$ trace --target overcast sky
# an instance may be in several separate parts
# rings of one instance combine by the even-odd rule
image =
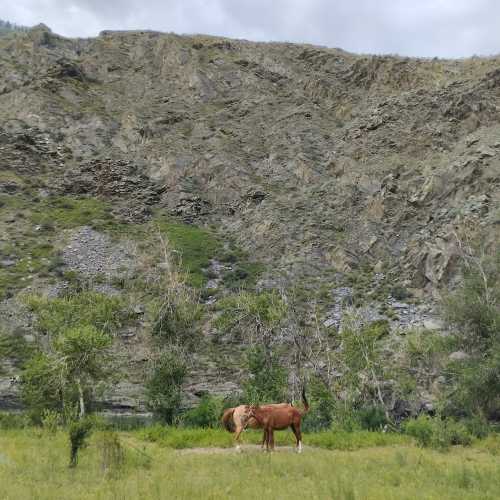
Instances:
[[[358,53],[394,53],[413,56],[461,57],[475,55],[490,55],[500,53],[500,0],[0,0],[0,18],[28,26],[44,22],[55,32],[67,36],[96,36],[102,29],[149,29],[182,33],[203,33],[261,41],[281,41],[304,42],[341,48]]]

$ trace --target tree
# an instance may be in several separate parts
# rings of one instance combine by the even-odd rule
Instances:
[[[79,415],[82,419],[86,413],[86,399],[92,395],[99,384],[108,380],[112,373],[112,369],[108,349],[112,341],[111,337],[91,326],[73,328],[63,332],[52,341],[48,352],[40,352],[27,363],[22,375],[22,389],[23,399],[31,410],[35,413],[47,408],[63,411],[68,404],[78,403]]]
[[[172,424],[179,411],[182,397],[181,389],[187,372],[187,368],[182,355],[179,351],[164,351],[153,363],[150,376],[146,385],[148,407],[155,415],[166,423]]]
[[[459,240],[459,247],[462,251],[463,279],[459,287],[453,292],[444,297],[443,304],[444,313],[450,327],[455,330],[454,337],[457,346],[465,355],[449,364],[447,371],[448,375],[449,389],[444,396],[446,411],[460,415],[474,415],[494,419],[500,419],[500,395],[498,391],[500,384],[500,252],[488,252],[484,246],[478,248],[466,240]]]
[[[247,353],[247,365],[249,373],[249,377],[243,384],[245,395],[245,400],[252,403],[279,402],[286,400],[287,384],[287,372],[281,365],[276,356],[271,352],[267,352],[263,346],[256,345],[249,349]]]

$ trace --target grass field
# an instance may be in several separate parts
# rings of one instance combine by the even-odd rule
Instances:
[[[498,499],[500,490],[500,461],[498,440],[477,443],[469,448],[455,447],[445,453],[419,448],[410,443],[363,448],[352,451],[307,447],[300,456],[288,448],[273,454],[262,453],[256,446],[248,446],[239,454],[233,450],[210,446],[210,432],[204,443],[207,447],[175,449],[163,443],[144,441],[139,433],[118,433],[125,452],[124,461],[114,467],[103,468],[102,433],[94,433],[87,448],[82,450],[78,466],[74,469],[68,468],[68,445],[66,432],[49,433],[37,430],[25,429],[0,431],[0,499],[5,500],[44,499],[142,499],[193,498],[286,499],[290,498],[379,499]],[[259,433],[248,434],[245,443],[258,441]],[[289,441],[288,433],[280,433],[282,444]]]

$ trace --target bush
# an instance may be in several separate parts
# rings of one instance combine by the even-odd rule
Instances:
[[[61,416],[58,411],[50,410],[44,410],[41,418],[42,426],[48,433],[52,434],[56,433],[61,423]]]
[[[482,439],[486,437],[491,433],[492,429],[491,427],[485,418],[480,416],[477,416],[464,420],[464,424],[471,435],[477,438]]]
[[[317,378],[313,378],[309,383],[309,394],[310,410],[305,416],[303,422],[303,430],[306,432],[329,429],[337,412],[337,402],[331,393],[322,381]]]
[[[420,446],[425,447],[429,447],[443,450],[447,449],[452,445],[462,445],[467,446],[472,443],[472,436],[464,423],[456,421],[452,419],[443,419],[426,415],[422,415],[417,418],[406,422],[403,427],[405,433],[415,438]]]
[[[64,297],[51,299],[33,295],[27,296],[24,300],[37,317],[36,326],[43,333],[49,333],[53,335],[58,335],[69,328],[73,328],[90,326],[106,333],[111,333],[131,319],[131,313],[126,309],[125,304],[121,298],[108,296],[97,292],[85,291]]]
[[[214,428],[220,426],[220,418],[223,408],[223,399],[208,395],[204,395],[201,400],[198,406],[188,411],[183,415],[181,420],[183,425],[187,427],[193,427]]]
[[[252,403],[263,403],[271,401],[286,401],[287,377],[287,372],[280,364],[276,356],[269,352],[267,355],[264,348],[260,346],[255,346],[247,351],[247,364],[250,375],[248,379],[243,383],[245,400]]]
[[[90,434],[92,429],[92,421],[89,419],[84,419],[71,423],[69,429],[70,451],[70,467],[75,467],[77,464],[79,450],[86,445],[86,440]]]
[[[405,433],[415,438],[420,446],[425,447],[430,447],[432,442],[434,431],[433,420],[428,415],[422,415],[417,418],[406,421],[403,425],[403,429]]]
[[[17,413],[12,413],[2,412],[0,415],[0,429],[4,430],[11,429],[24,429],[30,425],[30,421],[29,417],[25,414]]]
[[[146,385],[148,407],[154,414],[158,418],[165,423],[170,424],[174,422],[175,417],[179,414],[181,399],[181,387],[187,372],[187,368],[180,354],[175,352],[164,352],[154,364],[151,375]]]
[[[357,414],[361,428],[365,430],[370,430],[372,431],[381,430],[388,422],[383,408],[376,406],[369,406],[371,407],[362,408],[358,410]]]

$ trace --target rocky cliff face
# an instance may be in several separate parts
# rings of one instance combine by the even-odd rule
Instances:
[[[93,275],[104,274],[108,283],[122,267],[133,266],[140,254],[105,236],[107,215],[117,224],[142,224],[161,213],[188,224],[213,228],[221,242],[232,242],[264,267],[258,287],[300,285],[310,294],[324,289],[325,322],[335,325],[340,321],[339,298],[349,293],[376,317],[391,308],[394,325],[436,325],[432,296],[457,278],[457,237],[464,229],[481,227],[491,246],[498,241],[500,218],[500,58],[477,58],[455,61],[355,55],[340,50],[293,44],[256,43],[203,36],[190,37],[150,32],[103,32],[95,39],[64,39],[41,27],[0,38],[0,251],[0,281],[4,329],[29,338],[35,334],[26,315],[20,315],[16,294],[28,287],[51,293],[64,281],[55,269]],[[45,235],[42,218],[54,197],[101,202],[110,209],[101,214],[96,204],[86,208],[88,217],[72,218],[57,235]],[[222,351],[212,356],[204,352],[200,371],[188,389],[193,396],[202,388],[222,392],[237,388],[237,370],[228,379],[221,375],[218,360]],[[143,408],[140,369],[125,385],[110,407]],[[123,359],[139,363],[148,357],[147,343],[131,335],[123,340]],[[13,360],[6,376],[16,372]]]

